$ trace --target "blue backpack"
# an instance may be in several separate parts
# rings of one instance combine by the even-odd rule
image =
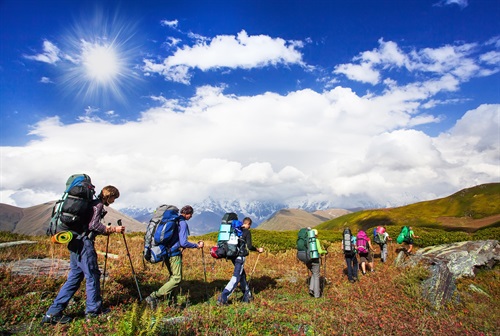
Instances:
[[[168,257],[169,250],[175,242],[175,238],[178,237],[179,210],[176,206],[163,204],[156,209],[152,218],[149,222],[146,231],[144,239],[144,249],[143,256],[145,260],[151,263],[156,263],[162,261],[167,255]]]

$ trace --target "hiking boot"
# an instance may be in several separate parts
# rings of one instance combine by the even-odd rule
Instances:
[[[355,280],[354,279],[350,279],[349,282],[351,283],[355,283]]]
[[[145,298],[145,302],[148,304],[151,309],[152,310],[156,310],[158,304],[158,300],[155,297],[149,296]]]
[[[85,314],[85,316],[87,320],[101,316],[106,314],[110,312],[111,310],[109,308],[106,308],[102,309],[97,312],[89,312]]]
[[[42,317],[41,325],[48,323],[53,324],[66,324],[71,322],[72,320],[72,318],[68,316],[61,314],[57,314],[55,315],[44,315],[43,319]]]
[[[224,302],[218,299],[216,303],[218,307],[219,306],[224,306],[229,304],[226,302]]]
[[[242,302],[246,303],[250,303],[253,299],[253,298],[250,292],[249,292],[245,294],[244,295],[242,299]]]

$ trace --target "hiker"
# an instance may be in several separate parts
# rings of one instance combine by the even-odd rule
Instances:
[[[204,247],[204,242],[200,241],[197,243],[188,242],[189,230],[187,221],[192,218],[194,211],[190,205],[186,205],[181,209],[179,218],[178,229],[178,234],[174,239],[173,244],[169,251],[167,256],[163,260],[169,273],[169,279],[159,290],[152,292],[149,296],[144,299],[153,311],[157,306],[159,298],[165,298],[170,299],[174,290],[178,287],[182,279],[182,249],[191,248],[195,248],[199,249]]]
[[[344,229],[344,234],[342,242],[342,248],[347,266],[347,273],[349,282],[353,283],[358,280],[358,263],[356,247],[356,236],[352,234],[349,228]]]
[[[415,236],[414,232],[411,226],[409,228],[409,238],[404,242],[407,243],[409,246],[409,248],[408,248],[406,253],[410,255],[413,248],[414,238],[420,238],[419,236]]]
[[[252,245],[252,237],[250,229],[252,222],[251,218],[245,216],[241,229],[242,233],[238,243],[239,252],[237,256],[230,259],[234,266],[233,274],[231,278],[220,295],[217,300],[217,305],[226,305],[228,302],[228,297],[234,292],[239,282],[240,287],[244,294],[243,295],[242,301],[248,303],[252,300],[252,296],[250,288],[246,278],[246,273],[244,269],[245,260],[249,253],[249,251],[256,251],[260,253],[265,252],[262,247],[257,248]]]
[[[364,275],[366,275],[366,263],[370,268],[371,272],[374,272],[373,253],[373,247],[370,238],[367,236],[365,231],[360,230],[356,237],[356,246],[359,256],[359,261],[361,265],[362,273]]]
[[[387,248],[387,243],[388,241],[392,241],[392,239],[387,232],[385,228],[385,227],[380,226],[376,228],[376,229],[374,237],[374,242],[379,246],[381,254],[381,262],[386,262],[388,253]]]
[[[120,226],[107,226],[101,223],[101,221],[107,212],[104,207],[112,204],[120,195],[118,189],[113,186],[105,186],[96,199],[92,201],[92,214],[89,213],[89,220],[87,226],[81,235],[73,231],[73,239],[67,244],[70,251],[70,269],[66,281],[60,290],[56,298],[42,319],[42,324],[46,323],[57,324],[55,323],[65,324],[71,322],[72,318],[61,313],[66,308],[70,300],[79,288],[82,281],[85,277],[86,283],[86,318],[92,318],[110,311],[102,306],[102,299],[100,291],[100,277],[101,273],[98,266],[96,251],[94,245],[95,237],[100,234],[107,235],[114,233],[123,233],[126,227]]]
[[[319,257],[317,258],[312,258],[305,263],[309,271],[311,271],[312,275],[310,279],[309,286],[309,295],[314,297],[318,299],[321,295],[320,279],[321,255],[326,255],[328,252],[322,248],[321,244],[318,238],[318,229],[312,229],[315,238],[315,246],[317,250]]]

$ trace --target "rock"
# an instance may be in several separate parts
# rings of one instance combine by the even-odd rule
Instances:
[[[21,241],[16,241],[12,242],[0,243],[0,248],[11,247],[19,245],[31,244],[35,244],[38,242],[34,241],[30,241],[25,240]]]
[[[500,262],[500,245],[497,240],[485,240],[481,241],[467,241],[428,247],[418,250],[415,255],[411,256],[399,264],[403,266],[414,266],[418,264],[424,265],[431,271],[431,277],[423,282],[423,295],[438,309],[455,296],[456,285],[455,281],[463,277],[474,277],[476,271],[480,268],[491,268],[495,265]]]
[[[55,277],[66,276],[70,268],[68,260],[55,259],[49,258],[42,259],[25,259],[13,262],[7,263],[1,263],[0,266],[9,268],[12,275],[33,275],[37,276],[40,275],[51,276]]]

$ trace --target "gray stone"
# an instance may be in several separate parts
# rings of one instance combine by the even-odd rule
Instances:
[[[10,269],[12,275],[27,275],[38,276],[40,275],[57,277],[66,276],[70,268],[68,260],[57,259],[47,258],[42,259],[25,259],[13,262],[7,263],[0,263],[0,267],[5,267]]]
[[[419,264],[423,265],[431,271],[431,277],[422,282],[423,290],[423,294],[433,305],[437,309],[454,298],[458,299],[456,292],[456,280],[465,277],[474,277],[478,269],[483,268],[488,268],[490,269],[500,261],[500,245],[497,240],[485,240],[481,241],[467,241],[428,247],[419,250],[414,255],[410,256],[403,261],[397,263],[404,267],[410,267]],[[401,253],[398,257],[405,257]]]

